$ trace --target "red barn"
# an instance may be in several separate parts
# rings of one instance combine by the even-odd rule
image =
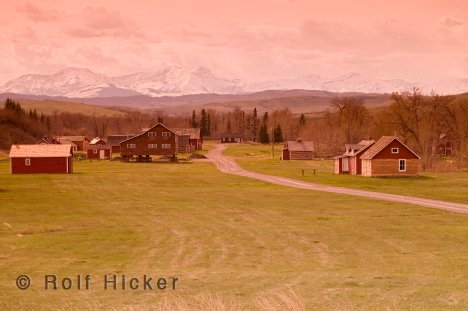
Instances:
[[[112,148],[110,145],[96,144],[94,145],[89,145],[88,149],[87,150],[87,158],[90,159],[111,159],[112,157]]]
[[[54,144],[39,144],[35,145],[11,145],[10,153],[11,174],[29,173],[72,173],[73,169],[72,154],[73,154],[71,145]]]
[[[90,141],[89,144],[90,145],[104,145],[108,144],[102,139],[98,137],[96,137]]]
[[[120,145],[120,149],[122,161],[127,161],[131,158],[135,157],[138,162],[142,161],[147,162],[151,161],[151,155],[167,156],[175,159],[178,152],[178,137],[174,132],[161,123],[160,122],[143,133],[139,135],[121,142]]]
[[[419,172],[419,156],[397,138],[393,136],[383,136],[360,156],[362,160],[362,176],[416,176]]]

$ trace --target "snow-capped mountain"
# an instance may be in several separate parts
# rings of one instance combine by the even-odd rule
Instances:
[[[462,93],[468,91],[468,79],[457,79],[445,80],[432,85],[425,85],[416,82],[412,83],[401,79],[383,79],[366,77],[358,73],[352,73],[332,78],[325,78],[315,74],[285,79],[267,79],[263,81],[252,83],[245,83],[237,79],[230,79],[217,76],[209,69],[205,67],[187,68],[179,66],[169,66],[154,72],[142,72],[123,76],[111,77],[101,74],[95,73],[88,69],[70,67],[51,75],[35,74],[24,75],[8,82],[0,88],[0,93],[13,93],[35,95],[59,96],[75,98],[110,97],[121,97],[135,95],[146,95],[154,97],[163,96],[176,96],[194,94],[242,94],[270,90],[287,90],[296,89],[338,92],[386,93],[409,90],[415,87],[419,87],[426,92],[434,91],[444,94]]]

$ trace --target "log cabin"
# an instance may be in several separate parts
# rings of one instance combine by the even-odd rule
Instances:
[[[240,143],[243,141],[244,137],[242,134],[236,133],[223,133],[221,134],[220,135],[220,142],[223,143]]]
[[[71,145],[57,144],[38,144],[34,145],[12,145],[10,151],[10,156],[11,174],[34,173],[73,173],[73,164],[72,157],[73,153]]]
[[[296,141],[286,141],[283,148],[281,160],[309,160],[313,159],[314,155],[314,146],[313,142],[309,141],[298,140]]]
[[[171,130],[161,123],[160,122],[141,134],[123,141],[120,144],[120,150],[122,161],[128,162],[131,158],[136,157],[137,162],[148,162],[152,161],[151,156],[155,155],[162,156],[169,156],[173,159],[175,159],[178,152],[178,142],[177,135]]]

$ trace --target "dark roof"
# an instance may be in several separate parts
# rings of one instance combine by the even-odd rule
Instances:
[[[396,137],[394,136],[383,136],[366,151],[362,154],[360,158],[363,159],[372,159],[393,141],[396,140],[400,143],[417,157],[419,158],[419,156],[403,143]]]
[[[175,133],[177,135],[189,135],[190,137],[190,139],[201,139],[201,132],[200,128],[171,128]]]
[[[85,136],[58,136],[54,137],[58,140],[65,139],[67,139],[74,142],[84,141],[88,140],[89,141],[87,137]]]
[[[143,135],[150,131],[152,129],[159,125],[160,125],[175,135],[177,134],[172,130],[168,128],[168,127],[161,123],[157,123],[157,124],[151,127],[147,130],[144,132],[133,137],[131,137],[120,142],[121,143],[125,142],[136,137],[142,136]]]
[[[59,144],[37,144],[33,145],[12,145],[10,151],[10,158],[36,158],[45,157],[49,158],[54,157],[68,157],[72,155],[71,149],[72,147],[71,145]]]
[[[298,140],[296,141],[286,141],[285,144],[285,149],[287,149],[290,151],[307,151],[314,152],[314,145],[312,141],[308,141]]]
[[[109,135],[107,138],[107,144],[113,146],[119,146],[121,142],[134,137],[138,135],[139,134],[129,134],[125,135]]]
[[[237,133],[221,133],[220,136],[220,138],[243,138],[244,136],[243,134]]]

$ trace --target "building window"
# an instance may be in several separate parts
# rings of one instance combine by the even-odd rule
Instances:
[[[97,154],[97,149],[93,149],[93,153],[96,154]]]
[[[399,162],[399,171],[401,172],[405,172],[406,170],[406,159],[400,159]]]
[[[25,161],[25,166],[30,166],[31,163],[30,158],[26,158]]]
[[[166,138],[171,136],[171,132],[162,132],[162,137],[165,137]]]
[[[171,145],[169,144],[162,144],[162,148],[165,149],[170,149],[171,147]]]
[[[156,137],[157,135],[157,133],[155,132],[148,132],[148,137]]]
[[[398,154],[399,152],[399,148],[391,148],[391,153],[394,154]]]
[[[148,144],[148,148],[150,149],[154,149],[157,148],[157,144]]]
[[[136,144],[127,144],[127,148],[131,149],[135,149],[136,148]]]

